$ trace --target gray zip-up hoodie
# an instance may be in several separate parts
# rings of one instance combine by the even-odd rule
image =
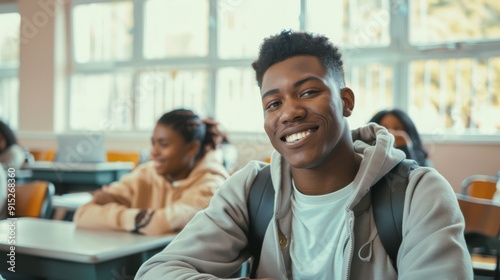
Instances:
[[[447,181],[432,168],[422,167],[411,172],[406,193],[403,217],[403,240],[397,258],[398,274],[394,269],[379,239],[371,208],[370,188],[406,156],[393,147],[393,137],[381,126],[371,124],[352,131],[355,151],[364,157],[353,183],[355,191],[349,200],[347,226],[350,236],[344,250],[343,279],[473,279],[472,266],[463,235],[464,221],[453,190]],[[214,279],[226,277],[239,268],[240,264],[250,257],[246,248],[248,227],[247,198],[252,182],[264,163],[254,161],[232,176],[215,194],[208,208],[198,213],[174,241],[161,252],[145,262],[139,270],[136,279]],[[290,167],[276,151],[271,158],[271,175],[276,194],[274,214],[264,238],[257,278],[293,279],[289,250],[292,216],[290,199],[292,194]]]

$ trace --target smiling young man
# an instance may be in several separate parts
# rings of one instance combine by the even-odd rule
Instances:
[[[271,176],[275,192],[274,212],[265,234],[256,275],[260,279],[472,279],[471,263],[463,236],[464,222],[452,188],[443,177],[432,168],[418,168],[410,173],[403,214],[403,239],[398,254],[396,271],[379,238],[371,204],[371,187],[406,157],[404,153],[392,147],[394,139],[384,127],[373,124],[350,131],[346,118],[352,114],[355,103],[354,92],[345,86],[341,56],[338,49],[324,37],[307,33],[286,31],[266,39],[261,47],[258,59],[253,64],[261,93],[265,119],[264,128],[276,152],[271,157]],[[212,279],[227,277],[252,255],[248,247],[249,217],[247,205],[248,195],[254,179],[265,164],[251,161],[245,168],[233,175],[215,195],[208,208],[198,214],[166,249],[143,264],[137,275],[137,279]]]

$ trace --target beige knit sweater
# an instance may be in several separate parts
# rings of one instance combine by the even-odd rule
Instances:
[[[214,193],[229,176],[226,170],[217,157],[216,153],[209,152],[195,167],[186,179],[170,182],[156,172],[151,161],[139,166],[132,172],[123,176],[121,180],[110,185],[109,191],[124,198],[128,202],[123,204],[113,203],[98,205],[92,201],[79,208],[75,213],[74,220],[78,227],[132,231],[135,227],[135,218],[141,209],[149,208],[155,210],[149,223],[138,231],[144,234],[155,235],[180,231],[198,211],[207,207]]]

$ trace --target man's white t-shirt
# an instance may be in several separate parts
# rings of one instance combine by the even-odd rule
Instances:
[[[346,225],[347,213],[346,209],[348,198],[353,192],[353,188],[352,183],[347,186],[333,193],[322,195],[305,195],[299,192],[293,183],[292,211],[293,213],[292,228],[292,232],[290,252],[292,261],[292,272],[294,280],[305,279],[303,280],[318,279],[342,279],[343,252],[348,239],[348,230]]]

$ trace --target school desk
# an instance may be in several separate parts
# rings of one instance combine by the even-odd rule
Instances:
[[[472,254],[472,259],[475,275],[489,276],[493,276],[495,275],[496,263],[496,257],[490,256],[484,256],[476,254]]]
[[[172,241],[175,235],[155,236],[148,236],[118,231],[95,230],[76,228],[73,222],[31,218],[19,218],[15,220],[1,220],[0,225],[0,273],[4,278],[9,279],[9,266],[11,246],[15,246],[15,276],[33,276],[51,279],[107,279],[132,279],[142,263],[156,253],[160,251]],[[9,236],[15,235],[16,244],[9,244]]]

